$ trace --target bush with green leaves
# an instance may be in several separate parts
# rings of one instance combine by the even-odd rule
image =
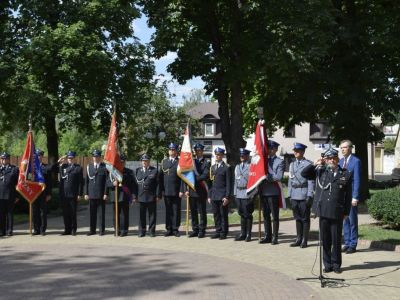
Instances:
[[[398,187],[396,188],[388,189],[376,192],[368,202],[368,210],[372,217],[394,228],[400,229],[400,188]]]

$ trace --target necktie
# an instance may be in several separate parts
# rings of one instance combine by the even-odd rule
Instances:
[[[346,156],[344,159],[343,169],[346,169],[347,165],[347,162],[348,158]]]

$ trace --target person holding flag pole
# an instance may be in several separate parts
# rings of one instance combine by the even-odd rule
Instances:
[[[195,191],[195,177],[197,173],[193,157],[191,143],[190,124],[190,120],[189,120],[186,127],[184,137],[182,144],[181,151],[178,164],[177,174],[186,185],[186,191],[192,190]],[[188,237],[189,227],[189,201],[190,203],[189,197],[189,193],[185,193],[186,197],[186,234]],[[182,188],[179,195],[182,196]]]
[[[116,118],[116,106],[114,103],[114,110],[113,114],[108,138],[108,141],[104,157],[104,162],[108,171],[110,172],[110,175],[116,183],[118,185],[123,181],[123,175],[124,165],[121,161],[119,152],[118,147],[118,132]],[[119,230],[118,199],[118,189],[115,189],[115,237],[119,236],[118,234]]]
[[[18,183],[16,188],[19,192],[29,203],[29,231],[32,236],[32,204],[37,198],[46,188],[45,181],[40,164],[39,158],[34,145],[33,136],[31,129],[32,126],[29,118],[29,129],[25,148],[24,152],[22,156],[19,170]],[[11,232],[12,234],[12,227]]]

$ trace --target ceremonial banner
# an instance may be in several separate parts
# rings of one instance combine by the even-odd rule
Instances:
[[[45,182],[40,165],[40,162],[37,155],[33,139],[32,133],[29,129],[25,149],[20,163],[18,183],[16,188],[19,192],[29,203],[33,203],[42,192],[45,188]]]
[[[191,144],[190,137],[189,121],[188,123],[185,132],[178,163],[177,174],[191,189],[195,190],[195,178],[196,170],[193,157]]]
[[[104,161],[108,170],[112,176],[120,182],[122,182],[123,174],[123,170],[124,166],[121,162],[119,153],[118,148],[118,132],[116,124],[116,114],[114,111],[112,118],[111,126],[109,133],[107,146],[104,157]]]
[[[255,134],[254,145],[249,172],[249,177],[247,187],[247,194],[254,194],[258,186],[267,176],[268,165],[267,154],[267,147],[265,139],[264,122],[262,119],[257,124],[256,130]]]

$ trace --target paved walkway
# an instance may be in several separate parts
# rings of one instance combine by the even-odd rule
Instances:
[[[27,236],[27,224],[18,225],[15,237],[0,239],[0,270],[7,270],[6,276],[0,276],[0,299],[84,298],[89,299],[109,298],[118,299],[305,299],[400,299],[400,253],[362,248],[355,254],[343,256],[343,273],[339,276],[328,274],[333,277],[343,277],[346,281],[335,288],[321,288],[318,280],[296,281],[298,277],[312,277],[319,272],[316,241],[312,241],[307,249],[292,248],[287,245],[294,240],[294,221],[281,222],[280,245],[259,245],[256,240],[249,243],[234,241],[232,237],[237,233],[238,228],[231,228],[231,238],[224,241],[181,237],[162,237],[164,226],[158,226],[158,236],[141,238],[136,237],[137,226],[133,226],[129,237],[117,238],[111,234],[111,210],[108,205],[108,222],[110,235],[86,237],[88,220],[87,207],[79,213],[79,234],[75,237],[58,235],[62,230],[62,218],[53,218],[49,220],[49,231],[47,236]],[[131,223],[137,224],[137,207],[133,207]],[[360,219],[362,223],[369,221],[363,214]],[[312,227],[317,228],[314,220]]]

